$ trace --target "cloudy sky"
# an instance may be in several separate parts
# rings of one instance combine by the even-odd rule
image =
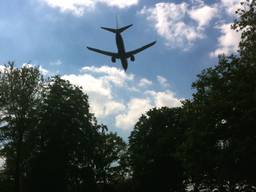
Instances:
[[[239,0],[187,0],[183,1],[177,0],[162,1],[157,0],[17,0],[0,1],[0,65],[14,60],[17,66],[30,62],[40,67],[43,74],[50,75],[58,74],[77,85],[82,86],[84,90],[89,96],[92,111],[101,123],[108,125],[109,129],[126,138],[129,134],[140,115],[151,108],[165,106],[171,107],[180,106],[180,100],[190,98],[192,94],[191,83],[196,79],[196,75],[203,69],[217,64],[217,54],[236,52],[240,35],[230,29],[230,24],[236,17],[234,13],[239,6]],[[86,50],[86,45],[116,52],[114,35],[99,28],[103,26],[116,28],[116,17],[119,27],[133,23],[133,27],[124,32],[123,36],[127,50],[134,49],[157,39],[157,44],[151,48],[136,56],[135,62],[129,62],[129,67],[126,73],[122,70],[119,62],[111,63],[112,59]]]

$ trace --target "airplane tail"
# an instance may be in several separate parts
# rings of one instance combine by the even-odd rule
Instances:
[[[132,24],[118,29],[107,28],[105,27],[101,27],[102,29],[115,33],[121,33],[127,29],[132,26]]]

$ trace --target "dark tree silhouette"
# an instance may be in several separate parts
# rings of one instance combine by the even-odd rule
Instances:
[[[122,183],[125,181],[127,176],[126,171],[126,166],[123,165],[123,158],[126,153],[127,148],[126,144],[121,137],[117,136],[117,134],[115,133],[107,133],[103,127],[102,131],[103,130],[101,134],[100,135],[100,142],[98,142],[97,155],[96,161],[97,167],[97,183],[99,184],[102,191],[106,191],[110,190],[113,191],[115,187],[114,185]]]
[[[21,191],[27,171],[27,162],[30,157],[32,149],[32,144],[29,135],[33,130],[37,121],[37,109],[40,104],[41,97],[39,97],[42,83],[42,79],[38,68],[34,68],[27,66],[25,66],[20,69],[14,67],[14,63],[10,63],[5,66],[4,71],[0,71],[0,127],[0,137],[1,153],[6,159],[6,167],[4,171],[7,177],[10,182],[14,181],[14,186],[13,191],[17,192]]]
[[[187,131],[187,140],[185,149],[187,153],[186,159],[186,163],[193,181],[209,188],[219,188],[220,191],[233,191],[239,186],[243,191],[242,186],[251,186],[256,184],[255,176],[256,168],[255,164],[256,158],[256,150],[254,146],[256,145],[256,131],[255,127],[256,105],[256,80],[255,76],[256,68],[256,37],[255,33],[256,25],[256,1],[247,1],[242,5],[245,7],[238,11],[240,16],[233,26],[234,29],[241,30],[242,34],[238,55],[225,56],[223,55],[219,57],[219,62],[217,66],[204,70],[198,76],[198,80],[192,84],[196,90],[192,100],[185,102],[184,109],[187,113],[189,123]]]
[[[99,149],[98,158],[99,156],[97,167],[98,165],[98,182],[106,184],[112,183],[115,180],[120,178],[117,177],[122,177],[119,172],[123,170],[120,166],[120,162],[119,162],[122,156],[126,151],[126,145],[122,138],[116,135],[118,134],[114,133],[102,133],[101,136],[101,142],[99,142]]]
[[[137,191],[162,191],[160,192],[169,191],[184,191],[184,187],[183,183],[184,177],[184,172],[181,161],[179,159],[177,154],[179,145],[182,143],[183,131],[180,108],[175,108],[171,109],[167,108],[163,108],[159,109],[155,109],[151,110],[141,117],[137,123],[129,138],[129,143],[130,147],[129,149],[132,169],[133,171],[133,178],[137,186]]]
[[[57,77],[56,77],[51,80],[42,109],[42,118],[39,125],[40,129],[38,145],[39,143],[39,153],[32,162],[32,166],[31,181],[32,191],[81,191],[85,190],[96,191],[95,165],[95,157],[96,155],[95,150],[99,135],[98,129],[95,118],[89,111],[88,97],[83,93],[81,89],[72,85],[68,82]]]
[[[116,133],[109,133],[106,126],[97,124],[96,118],[89,111],[88,97],[82,90],[57,76],[45,81],[36,67],[25,66],[19,69],[14,67],[14,63],[9,63],[0,75],[0,156],[5,158],[5,167],[0,170],[0,191],[7,192],[43,192],[47,191],[76,192],[112,191],[183,192],[187,186],[198,192],[202,190],[228,192],[243,191],[250,192],[256,190],[256,126],[256,53],[256,1],[247,0],[242,3],[242,8],[237,11],[239,17],[235,21],[232,28],[242,32],[238,53],[230,56],[220,55],[218,65],[202,71],[192,86],[195,90],[192,98],[183,102],[183,106],[179,108],[167,108],[153,109],[141,116],[130,136],[128,146]]]

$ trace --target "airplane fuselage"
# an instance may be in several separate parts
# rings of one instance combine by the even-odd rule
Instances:
[[[128,59],[132,60],[130,61],[135,61],[135,59],[134,55],[152,46],[157,42],[155,41],[134,50],[126,52],[125,47],[125,46],[121,33],[133,25],[128,25],[126,26],[121,28],[117,28],[115,29],[111,28],[101,27],[103,29],[110,32],[115,33],[116,40],[117,52],[111,52],[98,49],[90,47],[86,47],[90,50],[107,56],[110,56],[113,63],[117,62],[116,61],[116,59],[120,59],[123,69],[126,71],[128,67]]]
[[[116,43],[118,51],[119,57],[120,55],[120,60],[125,71],[127,70],[128,66],[128,62],[126,58],[126,54],[124,42],[122,37],[120,33],[116,33]]]

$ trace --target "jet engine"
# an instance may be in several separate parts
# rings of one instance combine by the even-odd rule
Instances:
[[[114,64],[116,62],[116,58],[113,56],[111,59]]]
[[[135,60],[134,54],[133,56],[132,54],[130,58],[133,63]]]

